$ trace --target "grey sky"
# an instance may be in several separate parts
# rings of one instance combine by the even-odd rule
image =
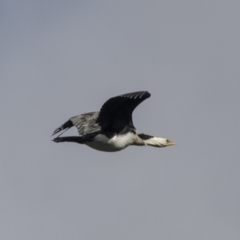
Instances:
[[[239,72],[240,54],[240,1],[199,1],[132,1],[36,1],[22,0],[18,1],[1,1],[0,28],[1,32],[0,59],[0,107],[1,111],[0,168],[0,239],[9,240],[64,240],[68,239],[137,240],[155,239],[178,240],[236,240],[240,239],[240,194],[239,187],[240,177],[239,124],[240,76]],[[139,132],[166,137],[177,142],[178,146],[161,149],[146,147],[130,147],[118,153],[102,153],[77,144],[56,144],[50,141],[53,130],[70,117],[85,112],[99,110],[103,102],[116,95],[146,89],[153,95],[134,111],[134,123]],[[68,134],[77,134],[77,130],[70,130]]]

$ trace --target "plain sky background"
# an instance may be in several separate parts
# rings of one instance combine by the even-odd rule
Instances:
[[[240,240],[240,149],[239,145],[240,131],[239,127],[240,117],[239,107],[240,97],[240,0],[204,0],[146,0],[79,1],[73,0],[64,1],[4,0],[0,2],[0,108],[1,112],[0,165],[0,239],[5,240],[150,240]],[[108,98],[121,94],[145,89],[153,95],[140,105],[133,114],[135,125],[139,132],[166,137],[177,142],[178,146],[161,149],[148,147],[130,147],[121,152],[111,153],[98,152],[85,146],[67,143],[57,144],[51,141],[51,133],[70,117],[82,113],[98,110]],[[78,134],[74,128],[64,135]]]

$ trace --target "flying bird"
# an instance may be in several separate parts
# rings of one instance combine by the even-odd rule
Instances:
[[[132,113],[139,104],[152,95],[146,91],[141,91],[137,92],[129,93],[114,97],[113,97],[106,101],[98,112],[90,112],[72,117],[66,122],[54,131],[53,135],[65,130],[65,131],[74,126],[77,128],[80,136],[70,136],[60,137],[63,132],[57,137],[52,140],[57,143],[62,142],[73,142],[86,145],[96,150],[108,152],[113,152],[122,150],[131,145],[142,146],[165,147],[175,145],[176,143],[162,137],[157,137],[145,134],[138,134],[132,120]]]

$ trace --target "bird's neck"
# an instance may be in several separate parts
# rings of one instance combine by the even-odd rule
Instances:
[[[165,138],[152,136],[144,134],[138,134],[137,137],[138,135],[138,140],[136,141],[136,145],[146,145],[156,147],[165,147],[166,145],[166,143],[167,139]]]

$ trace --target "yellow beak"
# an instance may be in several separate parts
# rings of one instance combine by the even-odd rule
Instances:
[[[170,141],[168,140],[166,144],[166,146],[171,146],[176,145],[176,142]]]

